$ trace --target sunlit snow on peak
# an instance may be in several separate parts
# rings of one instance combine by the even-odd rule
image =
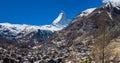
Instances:
[[[89,8],[89,9],[82,11],[80,14],[81,17],[86,16],[93,12],[96,8]]]
[[[66,27],[70,22],[70,20],[69,20],[64,12],[65,11],[61,11],[61,12],[58,16],[53,22],[52,25],[59,27]]]
[[[120,0],[103,0],[103,3],[109,3],[107,4],[111,3],[113,7],[120,7]]]

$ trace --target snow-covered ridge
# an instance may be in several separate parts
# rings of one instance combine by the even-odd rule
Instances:
[[[21,38],[28,35],[32,33],[36,33],[40,30],[43,31],[43,35],[45,33],[49,33],[47,34],[45,34],[46,38],[48,36],[46,35],[50,35],[48,34],[51,33],[52,31],[52,33],[56,31],[58,31],[62,29],[68,25],[69,23],[65,14],[66,13],[61,12],[58,17],[58,18],[55,19],[52,24],[48,25],[44,25],[40,26],[33,25],[21,24],[16,24],[4,23],[0,23],[0,37],[4,37],[8,39],[11,39],[16,38],[14,39],[19,38]],[[42,35],[41,37],[43,37]]]
[[[103,0],[103,3],[107,3],[108,6],[110,4],[114,7],[120,7],[120,0]]]
[[[16,24],[4,23],[0,23],[0,30],[8,29],[13,32],[16,33],[18,33],[24,30],[28,30],[32,31],[33,30],[34,31],[38,29],[43,30],[49,30],[54,32],[55,31],[61,30],[62,29],[68,25],[70,21],[69,22],[64,12],[62,11],[59,15],[53,22],[52,24],[48,25],[38,26],[34,25],[20,24]]]
[[[86,16],[87,16],[95,10],[97,8],[90,8],[86,10],[81,12],[80,15],[81,17]]]
[[[0,30],[4,30],[7,29],[15,33],[18,33],[24,30],[27,30],[34,31],[38,29],[44,30],[57,31],[63,28],[60,28],[50,25],[38,26],[34,25],[20,24],[16,24],[4,23],[0,23]]]

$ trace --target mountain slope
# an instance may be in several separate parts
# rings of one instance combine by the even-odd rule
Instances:
[[[50,51],[53,52],[52,55],[53,57],[50,59],[58,58],[62,58],[64,63],[80,63],[84,60],[92,61],[96,63],[100,63],[104,61],[105,63],[109,62],[108,63],[112,62],[115,63],[115,62],[119,63],[120,55],[120,44],[119,46],[120,42],[119,40],[120,34],[120,11],[119,6],[113,6],[111,5],[115,5],[118,3],[111,4],[114,2],[109,2],[104,4],[100,7],[96,9],[90,13],[86,16],[79,16],[82,14],[80,14],[75,18],[74,19],[66,28],[62,30],[55,33],[53,37],[45,42],[45,44],[40,48],[45,50],[41,50],[47,53],[46,56],[50,56],[48,55]],[[117,0],[116,1],[114,0],[116,3]],[[107,4],[111,3],[110,4],[110,5]],[[111,52],[114,51],[116,52]],[[116,45],[117,44],[119,45]]]

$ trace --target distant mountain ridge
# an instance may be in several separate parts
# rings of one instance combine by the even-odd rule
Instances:
[[[68,19],[63,11],[61,12],[60,12],[59,16],[54,20],[52,24],[48,25],[38,26],[34,25],[20,24],[16,24],[4,23],[0,23],[0,38],[5,38],[6,39],[13,40],[13,39],[17,41],[18,41],[18,38],[22,43],[23,39],[27,42],[27,41],[30,42],[28,40],[32,39],[33,37],[32,38],[30,37],[36,35],[36,34],[40,35],[33,39],[38,42],[46,39],[50,37],[52,34],[53,33],[56,31],[58,31],[62,29],[67,26],[70,22],[70,19],[68,23]],[[40,39],[39,41],[37,40]]]

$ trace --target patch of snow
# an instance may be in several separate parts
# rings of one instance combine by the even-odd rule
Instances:
[[[111,20],[113,20],[112,16],[110,12],[107,12],[107,13]]]
[[[102,11],[98,11],[99,15],[101,12]]]
[[[92,8],[88,9],[84,11],[83,10],[80,14],[81,17],[86,16],[87,16],[95,10],[97,8]]]
[[[62,27],[57,27],[53,25],[44,25],[43,27],[42,25],[40,29],[45,30],[49,30],[55,32],[53,31],[58,31],[64,28]]]
[[[40,59],[39,61],[35,61],[34,63],[40,63]]]

